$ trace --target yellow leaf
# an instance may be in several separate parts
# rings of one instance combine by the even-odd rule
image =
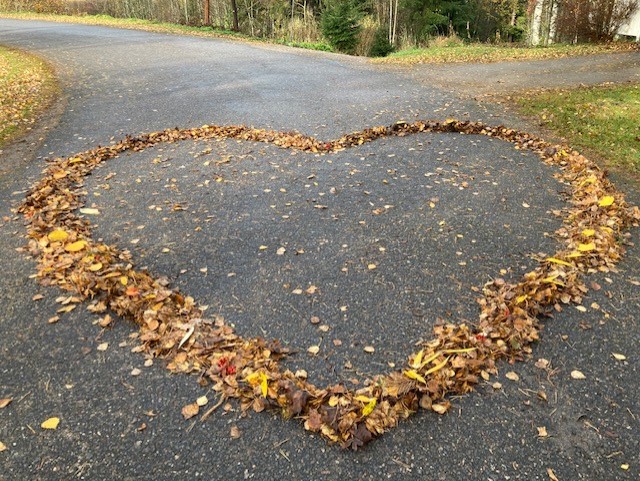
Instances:
[[[606,207],[610,206],[614,203],[615,199],[613,196],[604,196],[599,202],[599,206],[602,207]]]
[[[127,276],[121,276],[120,279],[120,283],[125,286],[127,286],[128,282],[128,280]]]
[[[455,354],[471,352],[477,349],[474,347],[470,348],[456,349],[451,349],[442,351],[442,354]]]
[[[54,430],[58,427],[60,420],[58,417],[51,417],[43,422],[41,425],[42,430],[43,429]]]
[[[363,408],[362,411],[362,415],[364,416],[368,416],[374,409],[377,403],[377,402],[376,398],[372,398]]]
[[[527,300],[528,299],[528,295],[525,294],[525,295],[518,296],[516,299],[516,304],[519,304]]]
[[[266,375],[263,373],[261,373],[261,381],[260,379],[261,392],[263,397],[267,397],[268,389],[268,381]]]
[[[257,386],[260,382],[260,373],[258,372],[253,372],[247,376],[245,380],[252,386]]]
[[[596,249],[596,247],[594,243],[589,243],[587,244],[579,244],[578,246],[578,250],[582,252],[587,252]]]
[[[425,372],[425,376],[429,375],[430,374],[439,370],[445,366],[449,359],[450,358],[444,358],[446,359],[439,364],[431,368]]]
[[[413,360],[409,365],[415,369],[417,369],[421,367],[421,365],[422,359],[424,354],[424,350],[420,350],[415,356]]]
[[[585,229],[582,231],[582,235],[585,237],[591,237],[596,234],[594,229]]]
[[[424,377],[419,374],[414,370],[406,370],[402,372],[405,376],[413,380],[415,380],[422,383],[426,385],[426,381]]]
[[[68,252],[78,252],[82,250],[87,246],[87,242],[84,240],[81,240],[74,242],[65,246],[65,250]]]
[[[55,229],[57,230],[54,230],[48,234],[48,239],[53,242],[62,241],[66,240],[68,237],[68,233],[63,230],[59,229]]]
[[[556,264],[568,266],[568,267],[572,267],[574,265],[570,263],[563,260],[552,257],[550,257],[545,260],[548,262],[554,263]]]
[[[266,374],[263,372],[254,372],[247,376],[246,380],[250,385],[254,387],[260,385],[262,395],[265,397],[267,396],[268,388],[268,380]]]
[[[103,268],[103,264],[99,262],[89,266],[89,270],[93,272],[95,272]]]
[[[356,400],[365,403],[369,403],[372,399],[376,399],[375,398],[371,398],[368,396],[362,395],[358,395],[353,398]]]

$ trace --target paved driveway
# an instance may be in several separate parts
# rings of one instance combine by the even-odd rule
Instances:
[[[421,412],[360,451],[346,452],[304,432],[297,420],[284,421],[272,412],[241,417],[233,403],[204,422],[184,422],[179,410],[206,392],[192,377],[172,375],[158,361],[147,367],[143,356],[132,352],[134,327],[123,320],[105,332],[95,325],[96,317],[79,308],[50,325],[59,292],[35,284],[33,261],[14,250],[24,244],[22,220],[11,212],[43,168],[43,157],[70,155],[131,134],[173,127],[243,123],[260,128],[300,131],[328,141],[350,131],[401,120],[456,117],[495,123],[509,120],[501,110],[460,99],[448,89],[427,85],[413,73],[374,67],[358,59],[282,48],[53,23],[0,20],[0,42],[37,52],[55,63],[64,87],[65,112],[45,136],[36,158],[17,159],[13,166],[2,165],[2,259],[0,327],[0,396],[14,399],[0,414],[0,440],[9,448],[1,454],[0,479],[295,479],[548,480],[552,471],[559,480],[637,479],[640,466],[637,351],[640,257],[632,247],[618,272],[591,278],[603,288],[591,292],[584,312],[569,308],[550,321],[532,356],[549,360],[553,369],[541,370],[531,363],[500,367],[500,376],[459,400],[447,416]],[[225,317],[240,333],[277,338],[300,352],[288,362],[292,369],[304,368],[313,382],[358,384],[374,374],[400,366],[417,340],[428,338],[436,321],[475,322],[477,288],[497,275],[514,280],[533,267],[540,253],[552,254],[557,246],[552,234],[561,224],[551,212],[564,207],[564,187],[553,179],[554,169],[496,139],[452,134],[423,134],[387,139],[331,155],[315,156],[250,142],[187,142],[158,146],[110,161],[87,178],[84,189],[101,214],[95,221],[94,237],[130,249],[135,261]],[[57,431],[41,431],[39,423],[53,415],[63,419]],[[313,285],[319,289],[314,297],[293,293]],[[587,377],[579,382],[568,375],[577,368]],[[310,358],[305,349],[319,344],[320,354]],[[518,382],[504,378],[509,370],[518,373]],[[627,361],[613,359],[612,352],[626,354]],[[232,440],[231,427],[239,429],[240,436]]]

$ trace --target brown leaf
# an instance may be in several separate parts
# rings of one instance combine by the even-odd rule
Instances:
[[[186,405],[182,408],[181,412],[185,420],[187,420],[197,415],[198,415],[200,407],[197,403],[193,403]]]

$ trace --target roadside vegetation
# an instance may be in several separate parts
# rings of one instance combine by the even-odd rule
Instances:
[[[569,144],[578,149],[583,149],[603,159],[608,167],[621,169],[640,176],[640,84],[618,86],[604,86],[564,91],[551,91],[530,95],[517,100],[521,111],[527,115],[534,116],[544,125],[560,136],[565,138]]]
[[[0,149],[33,125],[38,116],[51,102],[55,98],[57,91],[57,85],[51,67],[36,56],[0,46]]]
[[[544,47],[536,47],[516,46],[504,44],[497,45],[487,44],[466,44],[458,40],[449,38],[441,38],[434,41],[430,47],[419,49],[411,49],[392,53],[387,57],[376,59],[375,63],[403,64],[407,65],[418,64],[456,63],[469,62],[486,63],[504,61],[531,60],[539,60],[622,51],[636,50],[636,45],[632,43],[622,42],[599,44],[578,44],[574,45],[562,44],[554,44]]]
[[[229,37],[263,41],[319,50],[330,50],[359,56],[384,57],[390,54],[389,62],[406,64],[460,61],[491,61],[551,58],[631,48],[628,45],[611,44],[619,27],[625,23],[640,5],[640,0],[565,0],[561,3],[551,0],[161,0],[0,0],[0,11],[5,15],[17,15],[21,18],[33,18],[34,14],[48,15],[38,18],[204,36]]]

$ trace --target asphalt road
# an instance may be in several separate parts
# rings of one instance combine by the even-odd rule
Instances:
[[[500,376],[470,395],[456,399],[449,415],[419,413],[359,452],[347,452],[305,432],[298,421],[283,421],[273,412],[240,417],[237,405],[195,424],[183,420],[179,409],[206,392],[192,377],[172,375],[158,361],[146,368],[143,356],[131,352],[133,326],[124,321],[103,332],[89,313],[78,308],[55,324],[46,323],[58,307],[56,290],[36,285],[33,261],[14,250],[24,244],[24,225],[11,211],[38,177],[45,157],[72,154],[129,134],[180,126],[245,123],[260,128],[296,130],[327,140],[361,128],[403,120],[455,117],[523,125],[494,106],[460,99],[451,90],[429,86],[414,73],[376,67],[349,57],[282,48],[74,25],[0,20],[0,42],[36,52],[53,62],[63,83],[62,116],[37,136],[42,142],[35,158],[2,156],[0,173],[1,223],[0,396],[14,401],[0,412],[1,480],[288,479],[552,480],[589,480],[638,479],[640,471],[640,408],[637,311],[640,304],[640,258],[637,246],[630,249],[618,272],[591,278],[603,287],[588,294],[586,313],[569,308],[550,321],[529,363],[500,367]],[[159,146],[106,163],[85,181],[90,203],[101,209],[93,235],[131,250],[136,261],[225,317],[240,333],[277,338],[301,352],[288,361],[292,368],[304,367],[314,382],[357,382],[401,362],[439,319],[472,322],[477,315],[474,288],[497,276],[515,279],[535,265],[534,254],[555,252],[553,233],[560,221],[550,212],[563,207],[563,187],[553,179],[553,169],[499,141],[458,135],[425,135],[389,139],[327,156],[304,155],[262,144],[226,142],[189,142]],[[56,431],[43,431],[39,424],[52,415],[62,418]],[[312,298],[291,291],[316,285],[320,293]],[[321,355],[311,358],[304,352],[312,343],[321,345]],[[540,357],[549,360],[553,369],[541,370],[533,365]],[[577,368],[587,377],[579,382],[568,375]],[[516,371],[520,381],[506,379],[507,371]],[[231,426],[239,428],[240,438],[231,439]],[[613,352],[627,355],[625,362],[613,359]]]

